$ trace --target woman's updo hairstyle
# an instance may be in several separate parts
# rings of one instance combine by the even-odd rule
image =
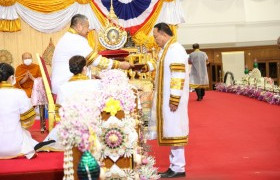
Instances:
[[[86,65],[86,60],[83,56],[75,55],[77,56],[72,56],[74,57],[70,58],[69,62],[69,66],[70,72],[71,72],[75,75],[80,74],[78,73],[82,73],[84,65],[85,67]]]
[[[10,65],[6,63],[0,63],[0,82],[5,81],[7,81],[10,76],[13,75],[14,75],[14,68]]]

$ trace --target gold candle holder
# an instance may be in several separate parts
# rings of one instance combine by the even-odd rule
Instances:
[[[135,78],[136,72],[132,71],[132,69],[130,69],[129,72],[128,72],[132,80],[136,79]]]

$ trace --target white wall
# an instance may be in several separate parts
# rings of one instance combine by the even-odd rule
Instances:
[[[193,43],[200,43],[203,48],[214,47],[226,47],[243,46],[266,45],[271,45],[276,44],[276,40],[280,35],[280,0],[181,0],[182,8],[184,12],[186,23],[179,26],[178,35],[178,41],[188,48],[190,48]]]
[[[235,81],[236,80],[241,80],[244,75],[245,64],[244,51],[235,51],[231,52],[222,52],[222,56],[223,70],[223,74],[224,74],[229,71],[233,73]]]

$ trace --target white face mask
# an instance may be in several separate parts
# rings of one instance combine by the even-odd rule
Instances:
[[[28,66],[32,63],[32,59],[24,59],[23,62],[24,60],[24,64]]]
[[[85,66],[83,69],[82,74],[87,75],[88,75],[89,71],[89,69]]]
[[[16,84],[16,80],[14,76],[13,75],[9,78],[11,78],[11,84],[14,86]]]

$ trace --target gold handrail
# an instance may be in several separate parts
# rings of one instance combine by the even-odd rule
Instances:
[[[55,118],[55,105],[53,97],[51,91],[50,85],[47,78],[46,73],[41,61],[40,55],[37,53],[36,52],[36,57],[39,65],[42,76],[44,86],[47,97],[48,103],[48,113],[49,127],[49,131],[51,131],[54,126]]]

